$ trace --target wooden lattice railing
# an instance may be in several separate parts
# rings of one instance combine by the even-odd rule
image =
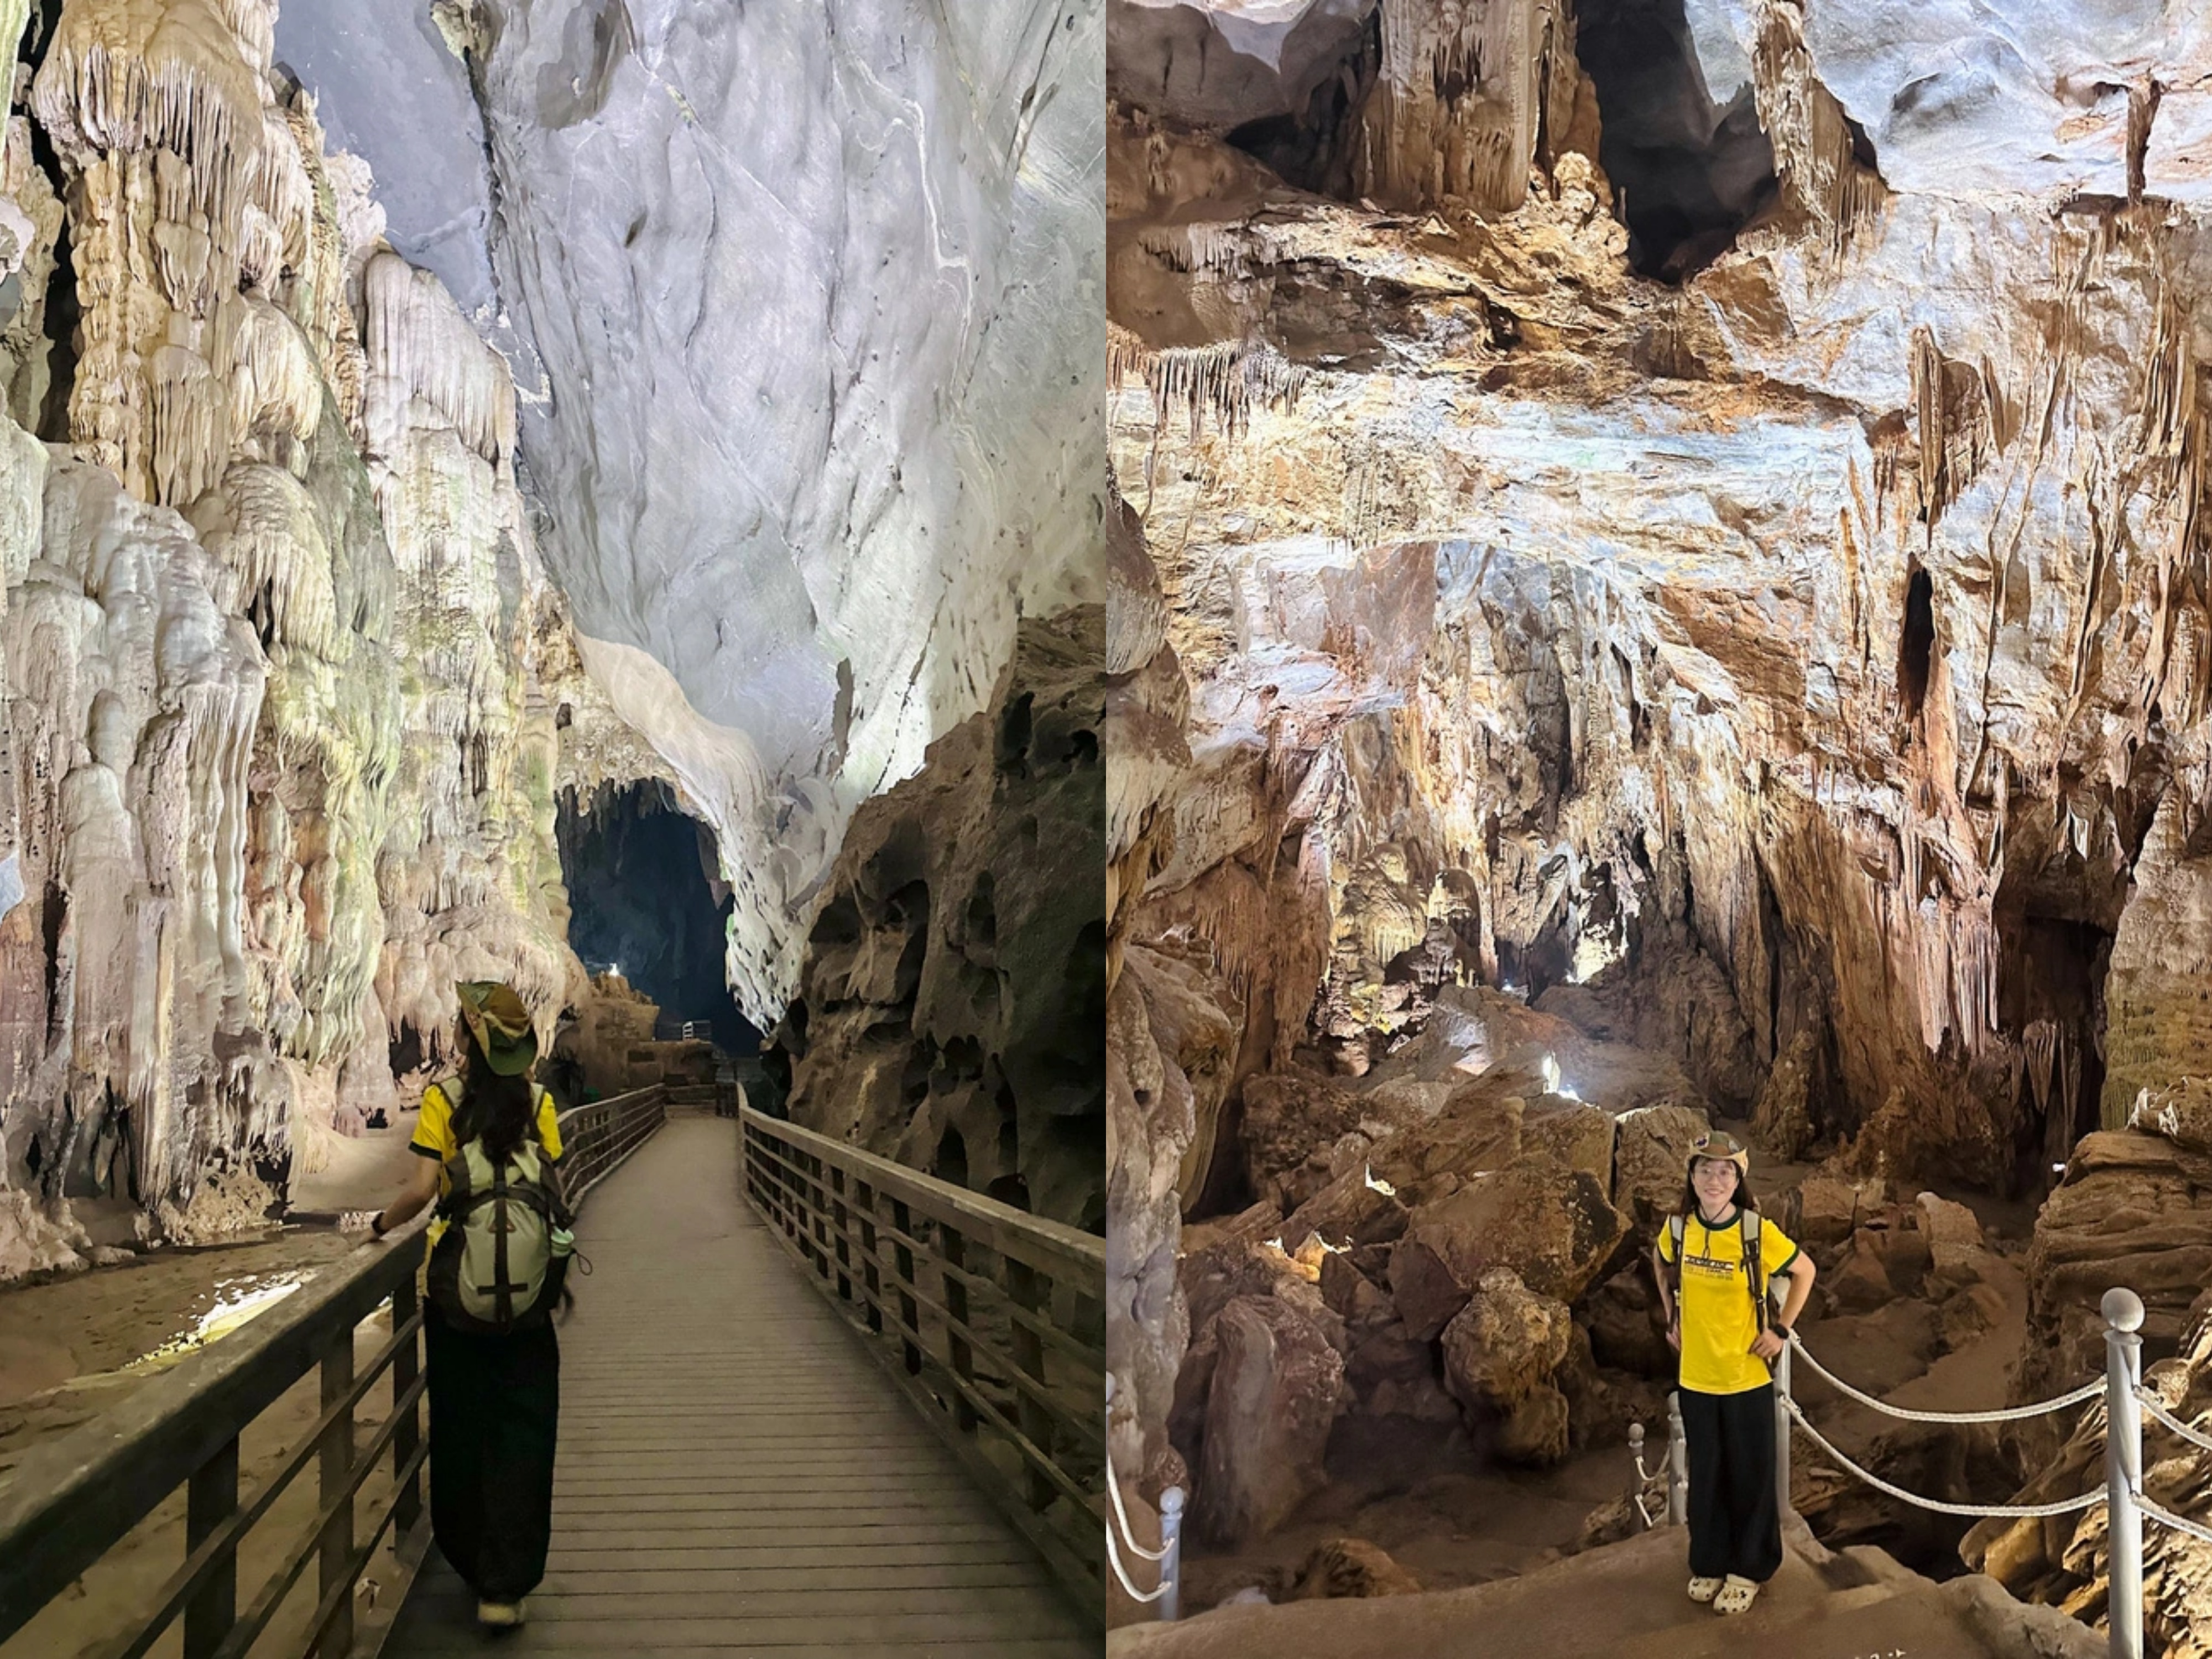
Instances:
[[[749,1200],[985,1490],[1048,1562],[1079,1608],[1093,1619],[1103,1619],[1103,1241],[1043,1219],[741,1105],[744,1184]]]
[[[354,1651],[356,1585],[390,1528],[398,1528],[402,1563],[417,1559],[428,1533],[423,1477],[428,1448],[421,1418],[426,1388],[419,1287],[428,1216],[319,1270],[306,1285],[228,1335],[151,1378],[109,1412],[27,1455],[0,1488],[0,1643],[5,1643],[175,1492],[186,1489],[185,1559],[99,1659],[140,1659],[181,1619],[183,1659],[242,1659],[248,1653],[347,1659]],[[574,1205],[665,1121],[665,1090],[652,1087],[562,1113],[562,1180]],[[239,1445],[245,1430],[311,1372],[319,1372],[320,1418],[258,1490],[241,1503]],[[283,1547],[273,1571],[240,1609],[239,1546],[313,1462],[318,1485],[315,1520]],[[390,1335],[357,1366],[356,1328],[389,1304]],[[388,1375],[391,1408],[375,1423],[357,1423],[356,1411]],[[312,1563],[317,1601],[305,1616],[286,1607]],[[391,1481],[373,1479],[388,1456]]]

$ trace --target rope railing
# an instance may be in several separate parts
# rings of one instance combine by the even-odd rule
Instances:
[[[2036,1404],[1984,1412],[1936,1413],[1893,1406],[1848,1383],[1822,1365],[1792,1331],[1775,1364],[1778,1481],[1783,1509],[1789,1508],[1789,1443],[1793,1425],[1846,1474],[1899,1500],[1926,1510],[1965,1517],[2045,1518],[2106,1506],[2108,1551],[2107,1632],[2110,1659],[2144,1659],[2142,1522],[2147,1519],[2200,1541],[2212,1543],[2212,1527],[2172,1512],[2149,1498],[2143,1489],[2142,1437],[2145,1417],[2193,1446],[2212,1452],[2212,1435],[2179,1420],[2140,1379],[2143,1303],[2132,1291],[2115,1287],[2101,1301],[2107,1331],[2105,1378]],[[2103,1488],[2045,1504],[1967,1504],[1931,1498],[1893,1484],[1850,1460],[1814,1427],[1790,1391],[1791,1354],[1802,1354],[1818,1374],[1846,1397],[1889,1417],[1910,1421],[1966,1424],[2015,1421],[2056,1413],[2102,1398],[2106,1410],[2106,1480]],[[1670,1522],[1683,1519],[1682,1474],[1686,1461],[1678,1396],[1670,1395]],[[1641,1493],[1654,1478],[1644,1467],[1642,1425],[1634,1425],[1629,1440],[1638,1480],[1636,1508],[1648,1527],[1652,1522]]]
[[[1855,1401],[1890,1417],[1909,1421],[1965,1424],[2021,1420],[2065,1409],[2102,1394],[2106,1384],[2101,1381],[2089,1383],[2061,1396],[2032,1405],[1977,1412],[1953,1413],[1923,1411],[1893,1406],[1861,1390],[1833,1374],[1804,1346],[1802,1337],[1793,1331],[1787,1337],[1792,1347],[1826,1382]]]
[[[1162,1547],[1156,1551],[1138,1543],[1123,1501],[1109,1447],[1107,1454],[1105,1476],[1112,1511],[1105,1528],[1108,1559],[1114,1575],[1128,1598],[1141,1604],[1158,1604],[1160,1620],[1171,1621],[1178,1617],[1180,1582],[1180,1534],[1186,1495],[1180,1486],[1169,1486],[1161,1495],[1160,1510]],[[1157,1583],[1150,1591],[1139,1589],[1121,1559],[1124,1552],[1158,1565]],[[1116,1382],[1109,1371],[1105,1379],[1109,1419]]]
[[[2170,1414],[2152,1390],[2139,1388],[2136,1391],[2138,1402],[2151,1417],[2171,1432],[2203,1449],[2212,1450],[2212,1437],[2180,1421]]]

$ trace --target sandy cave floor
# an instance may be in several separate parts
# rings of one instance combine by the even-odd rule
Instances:
[[[1520,1575],[1559,1558],[1595,1510],[1631,1490],[1633,1467],[1626,1444],[1595,1448],[1544,1471],[1510,1468],[1488,1459],[1459,1426],[1351,1417],[1340,1421],[1328,1449],[1331,1483],[1275,1532],[1232,1552],[1188,1554],[1184,1612],[1198,1613],[1255,1585],[1279,1598],[1314,1548],[1332,1538],[1362,1538],[1382,1548],[1427,1589],[1453,1589]],[[1902,1407],[1964,1411],[2002,1405],[2026,1334],[2027,1289],[2017,1266],[2031,1239],[2037,1205],[1939,1184],[1927,1188],[1972,1208],[2001,1263],[1996,1283],[2005,1313],[1990,1329],[1954,1351],[1926,1358],[1934,1313],[1918,1298],[1902,1298],[1871,1314],[1820,1316],[1809,1308],[1799,1328],[1810,1351],[1854,1386]],[[1876,1436],[1896,1423],[1850,1401],[1800,1365],[1794,1390],[1821,1431],[1859,1462]],[[1774,1209],[1815,1167],[1756,1158],[1753,1181],[1762,1205]],[[1656,1468],[1665,1444],[1664,1420],[1647,1423],[1647,1466]],[[1826,1460],[1800,1434],[1792,1457],[1819,1465]],[[1895,1540],[1906,1555],[1931,1553],[1929,1537]],[[1749,1140],[1748,1122],[1715,1118],[1715,1126]]]

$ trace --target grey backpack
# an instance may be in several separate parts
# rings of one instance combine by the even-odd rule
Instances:
[[[562,1202],[544,1153],[533,1132],[502,1161],[495,1164],[480,1138],[471,1138],[444,1163],[449,1189],[438,1206],[447,1227],[430,1255],[426,1291],[451,1323],[467,1331],[501,1334],[544,1323],[562,1288],[573,1249],[572,1216]],[[460,1085],[451,1082],[438,1085],[459,1115]]]

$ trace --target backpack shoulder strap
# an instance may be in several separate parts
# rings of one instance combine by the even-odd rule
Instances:
[[[1743,1254],[1747,1285],[1753,1302],[1758,1330],[1763,1333],[1768,1327],[1768,1308],[1761,1259],[1761,1224],[1759,1213],[1755,1208],[1743,1211]]]

